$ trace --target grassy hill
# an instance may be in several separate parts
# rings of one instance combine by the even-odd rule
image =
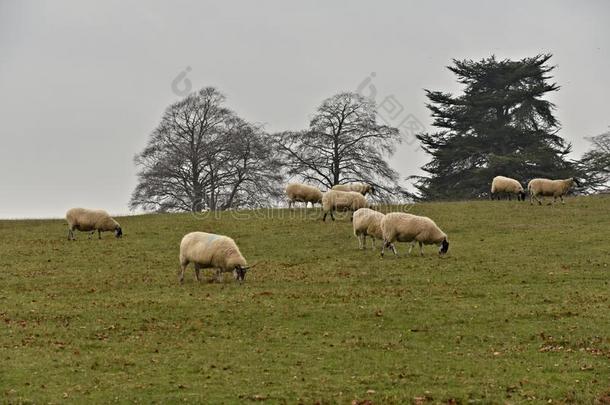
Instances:
[[[118,241],[108,232],[101,241],[79,233],[77,242],[66,241],[66,224],[60,220],[0,221],[0,402],[184,402],[233,403],[242,401],[347,403],[369,399],[375,403],[442,402],[474,403],[563,402],[589,403],[610,393],[610,197],[569,198],[564,206],[531,206],[527,203],[487,201],[420,204],[403,209],[433,218],[449,236],[451,244],[448,257],[438,258],[435,247],[427,246],[425,257],[405,257],[407,245],[398,244],[400,257],[379,258],[379,250],[358,251],[349,220],[321,223],[319,210],[227,212],[214,216],[182,214],[118,217],[126,236]],[[239,286],[228,273],[224,283],[211,282],[212,271],[205,272],[208,282],[196,283],[191,266],[183,286],[177,283],[179,241],[186,232],[201,230],[233,236],[250,263],[259,263]]]

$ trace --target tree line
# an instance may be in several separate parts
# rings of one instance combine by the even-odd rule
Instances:
[[[507,175],[524,182],[534,177],[562,178],[575,176],[585,180],[581,192],[607,191],[610,178],[610,132],[591,138],[592,148],[578,161],[567,159],[572,147],[558,133],[561,125],[554,114],[555,106],[544,97],[559,90],[559,85],[551,81],[554,67],[549,65],[550,53],[519,60],[497,60],[494,56],[478,61],[455,59],[449,69],[464,88],[460,95],[426,89],[427,103],[436,131],[416,134],[423,150],[431,156],[430,162],[423,166],[426,176],[410,176],[405,179],[413,181],[416,192],[409,192],[401,184],[401,175],[387,163],[403,139],[398,129],[379,122],[376,102],[354,92],[343,92],[323,100],[312,116],[307,129],[269,134],[259,124],[247,122],[228,107],[223,93],[212,87],[206,87],[169,106],[151,135],[145,148],[134,159],[138,171],[138,183],[131,197],[130,207],[156,211],[186,211],[221,210],[269,206],[282,201],[284,184],[290,179],[307,182],[325,189],[346,182],[366,182],[375,186],[377,200],[395,202],[410,198],[426,200],[478,198],[488,195],[490,180],[496,175]]]

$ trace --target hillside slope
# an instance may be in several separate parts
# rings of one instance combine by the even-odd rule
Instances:
[[[252,400],[350,403],[354,399],[370,399],[376,403],[433,402],[575,401],[588,403],[610,391],[610,267],[610,197],[570,197],[564,206],[536,206],[514,201],[486,201],[420,204],[403,209],[433,218],[449,236],[451,244],[448,257],[438,258],[435,247],[427,246],[425,257],[404,257],[408,246],[398,244],[400,257],[379,258],[379,249],[359,251],[348,219],[322,223],[319,210],[226,212],[218,216],[182,214],[152,215],[118,218],[126,235],[119,241],[107,233],[101,241],[79,233],[77,242],[66,241],[66,224],[60,220],[0,221],[0,402],[172,402],[176,401],[223,403]],[[191,267],[182,286],[177,282],[179,240],[185,233],[196,230],[232,235],[250,264],[259,263],[238,286],[227,273],[224,283],[211,283],[212,272],[205,272],[208,281],[197,284]]]

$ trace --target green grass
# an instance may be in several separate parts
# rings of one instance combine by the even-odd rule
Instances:
[[[444,402],[473,403],[567,402],[591,403],[610,391],[610,197],[569,198],[564,206],[531,206],[527,203],[487,201],[419,204],[411,207],[410,212],[432,217],[450,237],[449,256],[439,259],[435,247],[426,247],[426,257],[404,257],[408,245],[398,244],[400,257],[379,258],[379,250],[359,251],[348,220],[322,223],[316,212],[277,210],[220,214],[218,218],[186,214],[119,217],[126,236],[118,241],[108,232],[101,241],[79,233],[77,242],[67,242],[64,220],[0,221],[0,403],[111,402],[165,403],[184,402],[230,403],[256,401],[272,403],[346,403],[368,399],[376,403]],[[179,241],[185,233],[196,230],[232,235],[250,263],[259,263],[239,286],[228,273],[224,283],[211,282],[212,271],[205,272],[207,282],[196,283],[191,266],[183,286],[177,283]]]

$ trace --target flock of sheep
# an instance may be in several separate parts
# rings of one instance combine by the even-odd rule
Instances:
[[[375,248],[375,238],[383,240],[381,254],[382,258],[386,248],[390,248],[396,256],[395,242],[407,242],[411,244],[409,254],[415,245],[419,243],[420,255],[423,255],[423,244],[433,244],[439,246],[439,255],[447,253],[449,246],[448,237],[431,218],[400,212],[393,212],[386,214],[375,211],[366,199],[366,195],[374,193],[374,189],[371,185],[363,183],[352,183],[333,186],[331,190],[324,192],[313,186],[293,182],[285,187],[290,209],[295,202],[322,204],[323,222],[329,213],[333,221],[335,211],[348,211],[352,213],[351,218],[354,234],[358,239],[360,249],[366,249],[366,236],[370,237]],[[218,279],[223,272],[232,272],[236,280],[242,282],[248,269],[252,267],[248,265],[234,240],[227,236],[201,232],[191,232],[184,236],[180,245],[179,261],[181,266],[180,283],[184,281],[184,272],[191,262],[194,266],[196,279],[200,281],[200,269],[214,268]],[[112,231],[118,239],[122,236],[122,227],[105,211],[80,208],[72,208],[66,214],[69,241],[75,239],[75,230],[89,233],[90,239],[96,231],[101,240],[101,232]],[[530,195],[530,204],[535,199],[539,204],[543,204],[538,197],[551,196],[555,202],[558,197],[564,203],[563,198],[574,184],[579,185],[577,179],[553,180],[537,178],[530,181],[527,188]],[[491,189],[491,198],[499,197],[502,192],[510,199],[513,194],[520,200],[525,200],[526,192],[517,180],[502,176],[498,176],[493,179]]]
[[[575,178],[571,178],[560,180],[553,180],[541,178],[535,178],[530,181],[527,188],[530,195],[530,204],[533,204],[534,198],[541,206],[542,202],[538,197],[540,196],[544,197],[546,196],[553,197],[553,203],[559,197],[564,204],[563,196],[565,196],[575,183],[578,187],[580,184]],[[502,176],[495,176],[492,182],[490,198],[493,199],[501,193],[505,193],[510,200],[512,195],[516,195],[518,200],[525,200],[526,194],[519,181],[514,179]]]

